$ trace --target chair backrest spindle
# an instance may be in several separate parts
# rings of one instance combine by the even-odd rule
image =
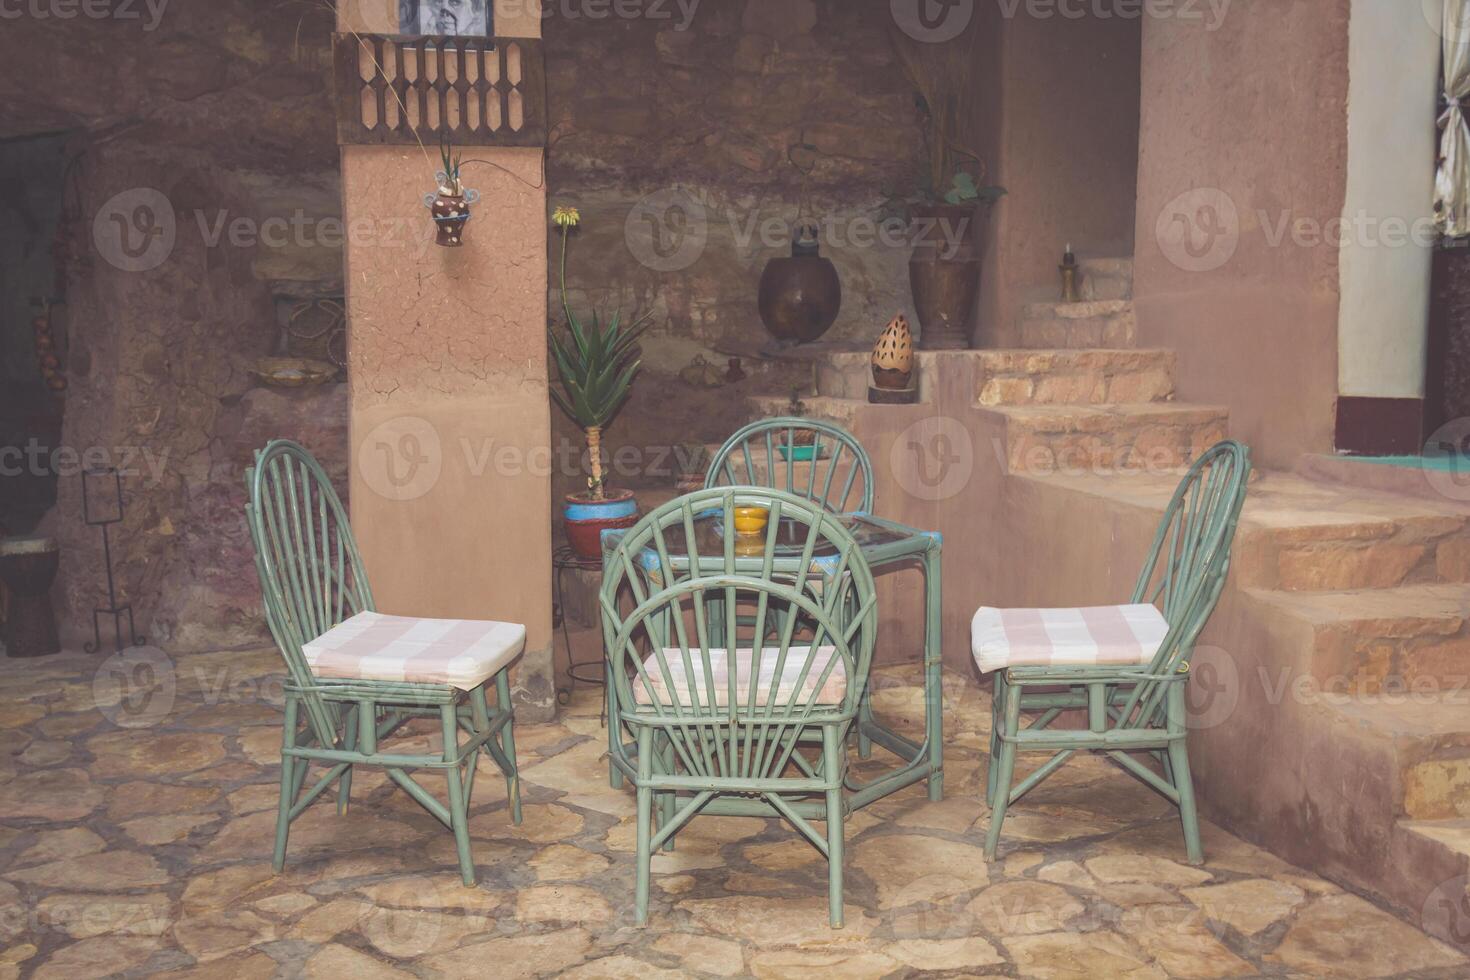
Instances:
[[[736,485],[764,486],[794,494],[816,502],[834,513],[858,512],[871,513],[873,505],[873,469],[869,456],[854,436],[836,425],[811,419],[791,417],[767,419],[751,423],[733,434],[713,457],[705,479],[708,487]],[[800,444],[808,432],[812,443]]]
[[[268,626],[283,656],[293,685],[309,688],[316,682],[301,647],[356,613],[376,609],[345,508],[322,467],[305,448],[289,440],[274,440],[257,453],[254,466],[246,472],[246,519],[253,544]],[[331,739],[335,708],[309,692],[305,697],[309,720],[320,737]]]

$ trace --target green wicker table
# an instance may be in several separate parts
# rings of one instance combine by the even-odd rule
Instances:
[[[875,575],[907,568],[921,571],[924,579],[925,611],[923,666],[925,697],[925,735],[920,744],[882,725],[872,713],[871,690],[862,698],[858,729],[859,754],[866,759],[873,743],[898,756],[900,766],[864,784],[849,778],[847,789],[854,810],[921,780],[927,780],[929,799],[937,801],[943,798],[941,591],[941,535],[937,532],[925,531],[861,513],[842,516],[841,522],[852,533]],[[713,512],[696,518],[695,531],[700,554],[719,554],[720,516]],[[637,747],[623,741],[615,725],[609,725],[609,753],[630,762]],[[671,564],[678,573],[688,572],[688,558],[676,554],[683,531],[671,527],[668,540]],[[603,532],[604,554],[615,549],[625,531],[611,530]],[[615,686],[608,683],[608,718],[617,717]],[[783,568],[779,549],[776,568],[795,573],[798,546]],[[658,569],[658,556],[650,549],[644,553],[645,568]],[[609,763],[614,786],[622,782],[615,766]],[[762,557],[751,557],[750,568],[759,569]],[[822,557],[816,554],[812,563],[820,564]]]

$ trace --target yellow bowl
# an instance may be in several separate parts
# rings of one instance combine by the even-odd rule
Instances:
[[[738,533],[745,534],[756,534],[765,529],[769,521],[769,509],[762,507],[737,507],[734,511],[734,525]]]

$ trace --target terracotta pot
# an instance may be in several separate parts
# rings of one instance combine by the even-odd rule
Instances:
[[[796,343],[807,343],[817,340],[833,325],[841,308],[842,296],[841,282],[833,263],[820,255],[815,226],[804,226],[794,239],[791,256],[771,259],[763,271],[759,291],[759,309],[762,321],[769,333],[778,340]]]
[[[986,214],[974,205],[941,205],[916,205],[912,211],[910,230],[911,241],[916,251],[921,249],[928,253],[937,253],[944,257],[955,257],[960,251],[978,251],[981,242],[980,233]]]
[[[633,492],[628,490],[607,491],[603,500],[595,500],[585,493],[567,495],[564,504],[564,528],[568,542],[580,557],[599,560],[602,556],[601,534],[603,530],[627,528],[637,523],[639,516],[636,498]]]
[[[469,190],[462,194],[445,194],[442,187],[437,193],[425,195],[424,202],[430,210],[436,225],[436,245],[447,247],[459,247],[463,245],[463,231],[471,215],[471,206],[479,200],[479,191]],[[441,172],[440,179],[445,178]]]
[[[916,208],[911,232],[914,243],[910,264],[910,278],[916,313],[921,327],[918,348],[926,350],[970,348],[975,310],[979,294],[982,251],[980,234],[987,211],[973,206],[936,205]]]
[[[463,230],[470,217],[470,211],[463,195],[436,195],[430,209],[436,223],[437,236],[436,243],[441,246],[458,247],[463,244]]]

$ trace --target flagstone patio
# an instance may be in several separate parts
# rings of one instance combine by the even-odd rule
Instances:
[[[452,837],[408,797],[371,770],[357,775],[352,810],[340,819],[325,798],[294,824],[286,873],[274,877],[269,863],[277,786],[279,658],[268,650],[199,655],[121,675],[79,655],[10,662],[0,714],[0,976],[411,976],[732,977],[983,975],[1044,978],[1290,976],[1451,978],[1470,974],[1463,956],[1370,903],[1206,824],[1206,868],[1186,866],[1176,811],[1128,776],[1097,761],[1077,760],[1012,809],[998,864],[981,857],[988,694],[957,674],[946,680],[946,800],[932,804],[916,786],[855,814],[849,825],[847,928],[832,932],[826,925],[826,872],[817,852],[776,821],[697,817],[679,837],[676,851],[656,856],[650,925],[633,925],[633,801],[630,793],[608,787],[597,689],[580,689],[557,723],[517,728],[526,803],[523,826],[509,823],[503,781],[487,766],[477,783],[472,831],[481,884],[473,890],[459,884]],[[900,730],[921,730],[922,698],[910,669],[875,672],[877,710]]]

